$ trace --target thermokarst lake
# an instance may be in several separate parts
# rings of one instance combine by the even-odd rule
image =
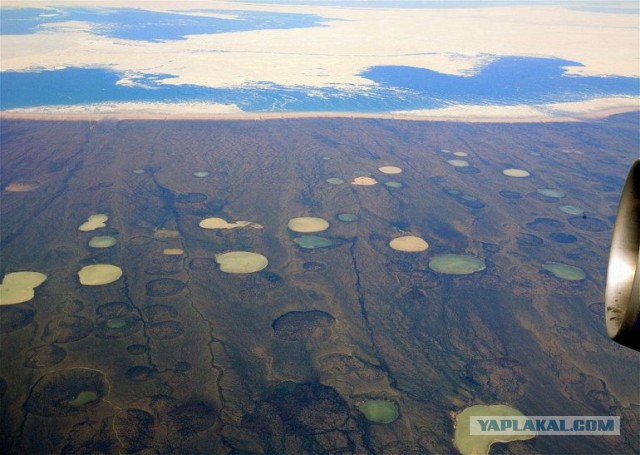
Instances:
[[[513,124],[420,122],[365,119],[309,119],[218,121],[51,121],[3,119],[1,126],[0,273],[0,445],[5,453],[479,453],[633,453],[637,450],[639,361],[635,353],[608,340],[605,330],[603,296],[609,244],[620,191],[627,171],[638,152],[637,112],[586,123]],[[536,437],[502,443],[460,437],[455,423],[474,406],[511,415],[620,415],[621,436]]]

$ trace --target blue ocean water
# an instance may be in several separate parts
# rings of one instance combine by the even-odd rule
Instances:
[[[235,104],[243,110],[250,112],[291,111],[295,112],[312,111],[384,111],[398,105],[399,98],[393,95],[402,91],[380,89],[377,94],[386,94],[373,100],[370,96],[331,89],[309,91],[304,89],[261,84],[260,87],[248,87],[237,89],[225,89],[211,88],[193,85],[170,85],[160,83],[169,75],[154,75],[139,79],[136,86],[117,85],[120,75],[110,70],[104,69],[67,68],[60,70],[29,72],[0,72],[0,109],[6,109],[55,105],[74,105],[107,102],[209,102],[228,104]]]
[[[191,85],[173,85],[162,83],[172,76],[161,74],[141,74],[134,85],[117,85],[122,75],[105,68],[72,68],[26,72],[0,72],[0,109],[126,101],[137,102],[210,102],[236,105],[247,112],[293,112],[314,111],[337,112],[384,112],[388,111],[437,108],[453,103],[476,104],[529,104],[583,100],[602,96],[623,95],[636,95],[640,92],[638,78],[568,76],[563,68],[581,64],[557,59],[511,57],[495,59],[478,73],[467,77],[444,74],[424,68],[401,66],[375,66],[360,74],[376,84],[371,87],[346,90],[337,88],[286,87],[268,83],[231,89],[220,89]],[[9,9],[3,8],[0,17],[0,35],[15,35],[36,33],[43,25],[68,21],[86,22],[92,24],[92,33],[115,38],[139,41],[179,40],[193,34],[210,34],[272,29],[302,28],[323,26],[323,18],[316,15],[251,11],[233,11],[234,17],[229,19],[199,16],[198,12],[224,13],[216,10],[202,9],[186,14],[175,12],[156,12],[131,8],[114,9],[102,8],[37,8]],[[329,0],[331,4],[360,5],[387,7],[449,7],[505,5],[504,2],[434,1],[411,0],[395,2],[385,1]],[[313,4],[314,0],[293,0],[284,3]],[[506,4],[526,4],[532,2],[515,0]],[[601,3],[593,3],[593,8],[606,8]],[[266,1],[275,4],[280,0]]]
[[[76,21],[87,22],[93,25],[92,33],[99,35],[122,39],[146,41],[179,40],[188,35],[224,33],[259,30],[302,28],[322,26],[323,18],[314,15],[289,13],[276,13],[253,11],[233,11],[235,18],[229,19],[165,12],[159,12],[137,9],[84,9],[80,8],[62,9],[22,8],[16,9],[3,8],[0,17],[0,34],[5,35],[33,34],[44,24],[53,24],[68,21]],[[229,13],[224,11],[208,10],[199,10],[200,12]]]
[[[396,87],[411,90],[428,95],[433,98],[445,99],[449,102],[475,104],[494,104],[545,103],[563,101],[576,101],[595,97],[617,95],[637,95],[639,91],[639,79],[630,77],[596,77],[567,75],[564,68],[582,66],[580,63],[557,59],[539,58],[509,57],[495,60],[484,67],[481,72],[472,76],[459,76],[439,73],[428,69],[402,66],[376,66],[361,75],[386,87]]]
[[[240,88],[211,88],[193,85],[169,85],[161,82],[172,76],[160,74],[141,76],[134,86],[116,85],[121,75],[111,70],[99,68],[74,68],[28,72],[0,71],[0,109],[6,109],[56,105],[74,105],[107,102],[210,102],[236,105],[246,112],[384,112],[396,110],[426,109],[446,106],[452,103],[473,104],[537,104],[588,100],[596,97],[620,95],[637,96],[640,91],[638,78],[622,77],[587,77],[566,75],[563,67],[580,65],[574,62],[553,59],[510,57],[495,60],[477,74],[465,77],[439,73],[428,69],[402,66],[379,66],[368,69],[361,75],[377,83],[375,87],[365,90],[345,90],[330,88],[287,87],[263,83],[258,87],[248,86]]]

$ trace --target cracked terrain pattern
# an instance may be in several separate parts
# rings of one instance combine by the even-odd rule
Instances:
[[[190,453],[322,454],[331,453],[456,453],[453,439],[455,414],[474,404],[507,404],[529,415],[622,415],[622,437],[536,438],[500,446],[501,453],[635,453],[640,418],[637,380],[640,365],[634,353],[607,340],[602,307],[608,249],[618,198],[628,167],[639,150],[636,115],[624,115],[593,123],[510,125],[434,123],[362,119],[312,119],[257,121],[139,121],[61,122],[3,120],[1,127],[0,273],[33,270],[49,277],[28,302],[0,307],[0,453]],[[288,219],[305,216],[322,217],[331,226],[317,235],[328,240],[324,248],[304,249],[294,241],[302,235],[287,229]],[[268,267],[253,274],[222,273],[215,256],[230,251],[256,252],[268,258]],[[486,268],[462,275],[438,273],[428,263],[441,255],[464,255],[483,260]],[[89,264],[114,264],[123,270],[122,278],[103,286],[81,286],[76,272]],[[371,422],[357,409],[368,400],[391,400],[400,413],[389,425]],[[406,235],[420,236],[430,244],[425,252],[402,252],[388,247],[391,239]],[[201,229],[198,222],[209,217],[249,221],[263,228]],[[586,279],[566,281],[543,269],[550,262],[581,268]],[[92,214],[108,214],[106,226],[88,233],[77,229]],[[93,236],[112,236],[116,244],[100,249],[87,246]],[[462,172],[447,162],[461,151],[473,172]],[[349,184],[358,176],[375,178],[379,183],[368,187]],[[527,170],[529,177],[513,179],[501,172],[510,168]],[[539,189],[558,189],[564,197],[541,199]],[[377,169],[397,165],[403,172],[389,177]],[[559,208],[564,204],[584,210],[584,215],[568,214]]]

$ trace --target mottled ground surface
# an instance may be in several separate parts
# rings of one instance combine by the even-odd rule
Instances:
[[[49,276],[28,303],[0,306],[0,444],[4,453],[454,453],[452,414],[474,404],[507,404],[528,415],[622,415],[621,437],[540,437],[493,448],[503,453],[635,453],[639,448],[638,355],[609,341],[604,330],[603,297],[608,247],[620,190],[628,168],[638,152],[638,114],[629,114],[591,123],[518,125],[431,123],[362,119],[318,119],[216,122],[181,121],[57,122],[6,120],[1,125],[1,273],[32,270]],[[307,216],[328,219],[330,228],[316,235],[332,240],[328,246],[302,249],[286,226],[290,218]],[[268,267],[251,275],[221,273],[215,255],[234,250],[255,252],[268,257]],[[463,254],[482,259],[487,268],[468,275],[446,275],[429,269],[430,259],[443,254]],[[356,408],[369,398],[395,401],[401,416],[391,424],[372,424]],[[108,285],[82,286],[76,272],[89,264],[113,264],[123,269],[123,277]],[[413,234],[429,242],[429,250],[410,253],[389,248],[390,239]],[[264,228],[201,229],[198,222],[209,217],[255,222]],[[572,281],[559,278],[542,268],[549,262],[579,267],[587,277]],[[90,232],[77,230],[93,214],[108,214],[106,226]],[[105,249],[87,246],[93,236],[112,236],[118,243]],[[349,184],[360,175],[381,182],[368,187]],[[530,177],[507,177],[503,169],[528,170]],[[382,166],[400,166],[401,174],[387,175],[377,170]],[[566,204],[585,211],[579,216],[559,209]],[[463,159],[468,166],[449,165],[451,159]]]

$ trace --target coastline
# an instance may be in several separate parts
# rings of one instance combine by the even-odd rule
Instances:
[[[148,1],[140,8],[151,11],[232,19],[247,10],[274,13],[303,13],[317,16],[318,23],[314,27],[261,29],[222,33],[185,35],[182,39],[136,40],[96,33],[89,21],[71,20],[45,23],[30,34],[3,35],[2,58],[3,71],[27,72],[73,68],[107,68],[119,76],[116,85],[144,84],[144,77],[167,76],[160,84],[165,87],[188,85],[228,90],[247,87],[260,89],[262,83],[308,91],[313,97],[316,89],[332,88],[345,95],[367,95],[377,84],[363,76],[363,71],[379,66],[422,68],[448,76],[469,77],[479,74],[492,60],[512,56],[567,60],[562,74],[572,77],[638,77],[636,26],[633,15],[587,13],[556,5],[446,9],[343,8],[332,6],[215,2],[215,10],[202,10],[202,2]],[[52,105],[0,110],[0,119],[81,120],[261,120],[299,118],[367,118],[416,121],[509,123],[538,123],[590,121],[620,113],[640,110],[640,99],[635,92],[596,92],[600,98],[575,102],[552,102],[547,98],[533,98],[537,104],[525,104],[526,97],[512,105],[472,105],[450,104],[444,96],[437,103],[448,103],[434,109],[401,110],[403,104],[393,103],[397,110],[384,112],[244,112],[237,105],[195,100],[188,96],[174,98],[191,101],[177,102],[99,101],[100,97],[88,97],[94,102],[78,105]],[[55,10],[64,6],[89,4],[112,8],[132,6],[120,0],[59,0],[28,0],[24,2],[9,0],[2,7],[38,6]],[[395,30],[388,40],[371,40],[371,33],[378,30]],[[582,41],[564,39],[568,26],[576,36],[589,35],[588,47]],[[227,103],[241,103],[238,98],[225,97]],[[72,98],[59,97],[55,102],[60,103]],[[277,99],[271,106],[285,106]],[[498,104],[503,98],[488,98]],[[207,95],[197,100],[215,98]],[[487,21],[494,25],[488,31]]]
[[[61,112],[53,110],[29,110],[0,112],[0,120],[34,120],[57,121],[152,120],[237,121],[250,121],[321,118],[370,119],[435,122],[490,123],[551,123],[584,122],[604,119],[613,115],[635,112],[640,112],[640,106],[620,106],[618,107],[605,107],[585,112],[568,113],[564,115],[552,116],[537,115],[530,113],[511,115],[507,113],[493,113],[486,115],[476,112],[465,114],[461,112],[448,114],[443,110],[429,114],[428,111],[419,114],[399,113],[328,112],[267,112],[263,113],[238,111],[234,112],[168,112],[148,110],[135,110],[104,112]]]

